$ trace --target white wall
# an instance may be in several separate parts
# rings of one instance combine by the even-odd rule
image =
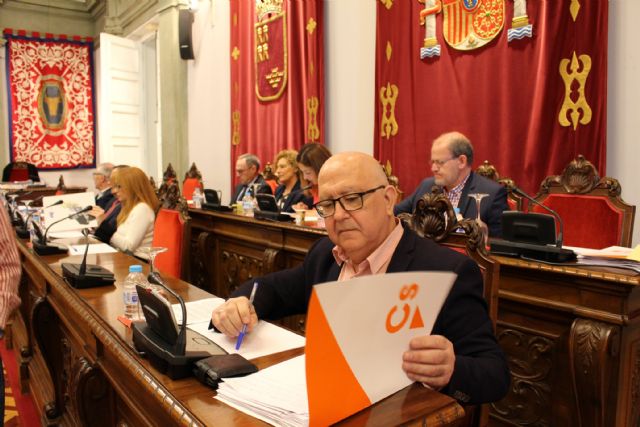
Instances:
[[[637,23],[637,18],[640,14],[640,0],[609,0],[608,91],[607,144],[607,175],[618,179],[622,187],[622,198],[629,203],[640,207],[640,181],[638,177],[638,168],[640,156],[640,146],[638,142],[640,135],[640,125],[638,103],[640,99],[640,54],[635,43]],[[640,215],[637,211],[634,229],[633,245],[640,244],[640,224],[637,219]]]
[[[189,115],[188,131],[189,135],[189,163],[194,162],[203,175],[205,187],[221,190],[223,201],[227,203],[230,197],[229,190],[231,186],[230,171],[230,143],[231,139],[230,122],[230,60],[229,35],[230,31],[229,2],[225,0],[212,0],[212,2],[200,1],[193,25],[194,56],[196,60],[190,61],[188,69],[188,83],[189,97],[188,101]]]

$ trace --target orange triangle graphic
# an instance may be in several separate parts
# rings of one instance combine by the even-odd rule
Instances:
[[[309,303],[307,322],[305,355],[307,387],[309,408],[310,426],[326,426],[332,424],[369,406],[371,403],[353,373],[340,348],[330,327],[325,314],[314,290]]]
[[[410,329],[420,328],[424,327],[424,322],[420,313],[420,311],[419,307],[416,307],[416,311],[415,312],[409,328]]]

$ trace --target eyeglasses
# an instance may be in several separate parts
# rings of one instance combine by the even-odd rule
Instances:
[[[386,187],[384,184],[364,192],[350,193],[335,199],[328,199],[317,202],[314,206],[319,215],[324,218],[334,215],[336,203],[337,201],[344,210],[350,212],[359,210],[363,207],[364,199],[363,201],[364,196]]]
[[[438,167],[442,167],[445,164],[451,160],[455,159],[460,156],[456,156],[445,160],[431,160],[430,163],[432,166],[435,165]]]

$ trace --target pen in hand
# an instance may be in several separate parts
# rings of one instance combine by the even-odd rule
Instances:
[[[239,350],[242,343],[244,337],[247,331],[248,324],[244,323],[242,328],[237,340],[237,342],[235,348],[237,350]],[[258,287],[258,283],[259,282],[255,281],[250,295],[249,302],[252,306],[254,301],[255,295]]]

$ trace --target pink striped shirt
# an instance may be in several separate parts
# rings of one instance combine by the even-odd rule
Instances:
[[[0,327],[4,329],[7,321],[14,309],[20,305],[20,299],[17,294],[21,273],[21,265],[14,234],[8,215],[4,207],[0,202],[0,306]]]

